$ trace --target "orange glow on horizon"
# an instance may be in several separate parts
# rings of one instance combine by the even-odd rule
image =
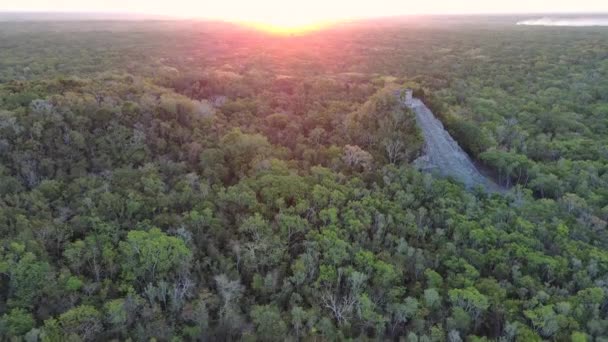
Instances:
[[[270,33],[287,35],[307,33],[313,31],[317,31],[342,21],[356,17],[351,13],[345,13],[344,8],[330,1],[322,0],[293,1],[285,0],[258,0],[249,2],[239,1],[239,6],[230,6],[230,8],[222,8],[218,6],[214,11],[206,13],[208,17],[240,24]]]
[[[306,23],[293,23],[271,22],[240,21],[234,21],[238,24],[265,32],[277,35],[285,35],[304,34],[321,30],[334,24],[327,21],[323,21]]]

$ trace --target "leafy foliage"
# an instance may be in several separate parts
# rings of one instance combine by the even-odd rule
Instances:
[[[380,26],[355,24],[301,37],[275,37],[224,24],[198,23],[94,23],[89,31],[74,23],[0,23],[0,82],[0,331],[3,339],[55,341],[78,340],[296,340],[403,339],[410,341],[479,341],[602,340],[607,334],[608,210],[606,138],[606,55],[608,39],[604,28],[574,29],[515,27],[509,17],[488,19],[452,18],[439,27],[433,18],[425,25],[389,21]],[[502,195],[466,191],[461,185],[414,170],[410,163],[422,153],[422,140],[412,113],[398,104],[397,93],[405,86],[415,88],[464,147],[511,190]]]

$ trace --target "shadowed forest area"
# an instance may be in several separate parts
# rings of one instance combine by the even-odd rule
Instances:
[[[403,340],[408,341],[608,341],[608,28],[531,27],[514,25],[521,17],[457,17],[420,17],[346,24],[303,35],[273,35],[224,23],[172,21],[0,22],[0,331],[3,340],[38,341],[158,340],[163,341]],[[407,87],[415,90],[464,150],[510,192],[494,195],[416,170],[411,163],[422,154],[423,140],[412,111],[404,107],[394,93]]]

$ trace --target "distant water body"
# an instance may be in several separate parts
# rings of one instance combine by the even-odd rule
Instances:
[[[542,17],[544,18],[532,19],[526,20],[518,22],[517,25],[542,26],[567,26],[578,27],[601,26],[608,26],[608,17],[582,17],[562,18],[558,18]]]

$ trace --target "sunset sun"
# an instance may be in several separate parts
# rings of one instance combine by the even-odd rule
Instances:
[[[237,23],[263,31],[275,34],[284,35],[299,34],[316,31],[326,27],[337,21],[308,19],[310,20],[290,20],[272,19],[270,20],[244,20],[236,21]]]
[[[334,4],[328,4],[322,5],[318,0],[312,0],[308,2],[298,2],[298,3],[274,0],[266,0],[253,3],[240,2],[238,6],[231,6],[225,9],[219,6],[215,10],[216,13],[204,13],[208,16],[249,26],[266,31],[279,34],[285,34],[300,33],[317,30],[336,22],[354,17],[352,14],[347,14]]]

